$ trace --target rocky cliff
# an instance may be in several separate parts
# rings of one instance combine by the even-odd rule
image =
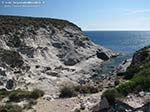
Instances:
[[[100,70],[100,66],[104,60],[108,60],[110,58],[115,55],[109,50],[95,44],[85,36],[79,27],[65,20],[52,19],[44,18],[18,17],[10,16],[0,16],[0,74],[1,88],[5,87],[8,89],[22,88],[27,89],[39,88],[43,90],[48,93],[55,93],[59,88],[60,84],[67,82],[71,82],[76,83],[81,79],[85,79],[90,77],[96,73]]]
[[[114,112],[114,110],[120,112],[129,112],[127,111],[134,112],[149,112],[150,100],[150,46],[147,46],[135,52],[131,61],[131,63],[127,69],[125,69],[125,71],[120,74],[116,74],[118,75],[116,77],[120,78],[120,83],[115,87],[105,91],[102,96],[100,104],[99,103],[97,107],[100,109],[98,111]],[[127,59],[125,62],[128,63]],[[98,110],[94,111],[97,112],[97,111]]]

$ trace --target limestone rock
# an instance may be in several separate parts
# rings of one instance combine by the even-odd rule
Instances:
[[[112,53],[111,50],[103,48],[99,49],[96,51],[96,53],[97,57],[105,61],[106,61],[112,57],[118,56],[118,54],[116,53]]]
[[[7,82],[7,88],[10,89],[14,87],[14,83],[12,80],[8,81],[7,80],[14,77],[15,81],[15,88],[30,89],[37,88],[41,89],[50,94],[52,93],[55,94],[59,91],[59,83],[65,80],[70,81],[74,83],[81,79],[86,79],[90,78],[93,74],[97,74],[101,67],[102,62],[110,58],[115,54],[111,51],[101,46],[95,44],[83,33],[79,27],[72,23],[68,21],[64,20],[53,19],[43,18],[35,18],[8,16],[0,16],[0,66],[5,70],[7,75],[4,79],[4,84],[6,80]],[[61,69],[54,69],[60,67],[61,65]]]
[[[115,72],[118,73],[124,73],[131,64],[132,60],[132,58],[128,59],[122,62],[117,68]]]

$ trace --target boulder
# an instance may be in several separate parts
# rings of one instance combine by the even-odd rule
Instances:
[[[109,59],[110,58],[105,52],[98,50],[96,53],[97,57],[105,61]]]
[[[53,71],[47,71],[46,74],[50,76],[56,77],[60,77],[58,73],[59,72]]]
[[[6,88],[8,89],[12,89],[14,86],[14,80],[10,79],[6,82]]]
[[[63,60],[65,65],[70,66],[72,66],[78,63],[79,61],[80,63],[80,57],[77,53],[76,51],[72,51],[70,52],[65,56]]]

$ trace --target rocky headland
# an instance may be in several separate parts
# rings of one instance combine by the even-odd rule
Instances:
[[[42,89],[46,92],[51,93],[55,89],[57,90],[58,85],[66,81],[77,82],[81,79],[85,79],[90,77],[96,73],[100,69],[101,63],[116,55],[112,51],[104,48],[95,44],[84,35],[80,28],[75,25],[74,24],[64,20],[51,19],[43,18],[17,17],[9,16],[0,16],[0,69],[3,86],[4,84],[7,89],[23,88],[25,89],[38,88]],[[15,84],[11,87],[7,87],[7,83],[12,82],[8,80],[15,80]]]
[[[118,55],[117,53],[114,53],[110,50],[98,45],[94,44],[82,31],[79,27],[72,23],[68,21],[64,20],[44,18],[18,17],[14,16],[0,16],[0,87],[3,94],[8,92],[15,91],[13,94],[17,93],[19,89],[19,95],[24,98],[26,95],[29,99],[34,93],[36,88],[39,93],[37,96],[44,95],[39,90],[43,91],[45,95],[42,97],[45,99],[57,99],[60,93],[60,89],[64,86],[69,85],[79,85],[86,82],[84,81],[89,81],[91,77],[101,71],[101,66],[103,62],[109,60],[109,59]],[[31,94],[22,95],[22,91],[31,91]],[[6,103],[5,99],[2,103],[4,102]],[[24,105],[24,102],[20,103]],[[4,96],[1,98],[5,98]]]

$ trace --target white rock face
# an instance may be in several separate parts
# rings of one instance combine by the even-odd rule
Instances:
[[[20,21],[17,21],[18,26],[14,26],[14,31],[10,31],[7,33],[0,33],[0,67],[7,73],[6,77],[0,74],[0,78],[3,79],[3,83],[6,83],[7,80],[11,78],[11,79],[15,80],[16,84],[15,83],[16,88],[20,88],[29,89],[38,88],[44,90],[48,94],[55,94],[59,90],[59,86],[65,81],[76,83],[81,79],[85,79],[90,77],[97,72],[103,62],[102,58],[98,58],[97,52],[102,52],[106,55],[104,56],[110,58],[115,54],[109,50],[95,44],[87,38],[79,28],[73,24],[66,21],[60,20],[49,20],[29,18],[24,18],[24,22],[21,22],[22,17],[15,17],[20,19]],[[15,21],[14,17],[8,18],[7,24],[8,24],[13,26]],[[5,18],[0,17],[0,23],[4,25]],[[30,21],[32,22],[25,27],[26,20]],[[38,25],[38,27],[34,26],[36,25],[31,23],[36,22]],[[42,26],[45,21],[47,22],[44,26]],[[54,21],[58,22],[60,24],[56,24]],[[13,62],[13,65],[9,64]],[[13,55],[9,57],[8,55]]]
[[[121,64],[120,64],[116,70],[116,73],[121,73],[125,72],[130,65],[131,65],[132,59],[133,58],[131,58],[126,60]]]

